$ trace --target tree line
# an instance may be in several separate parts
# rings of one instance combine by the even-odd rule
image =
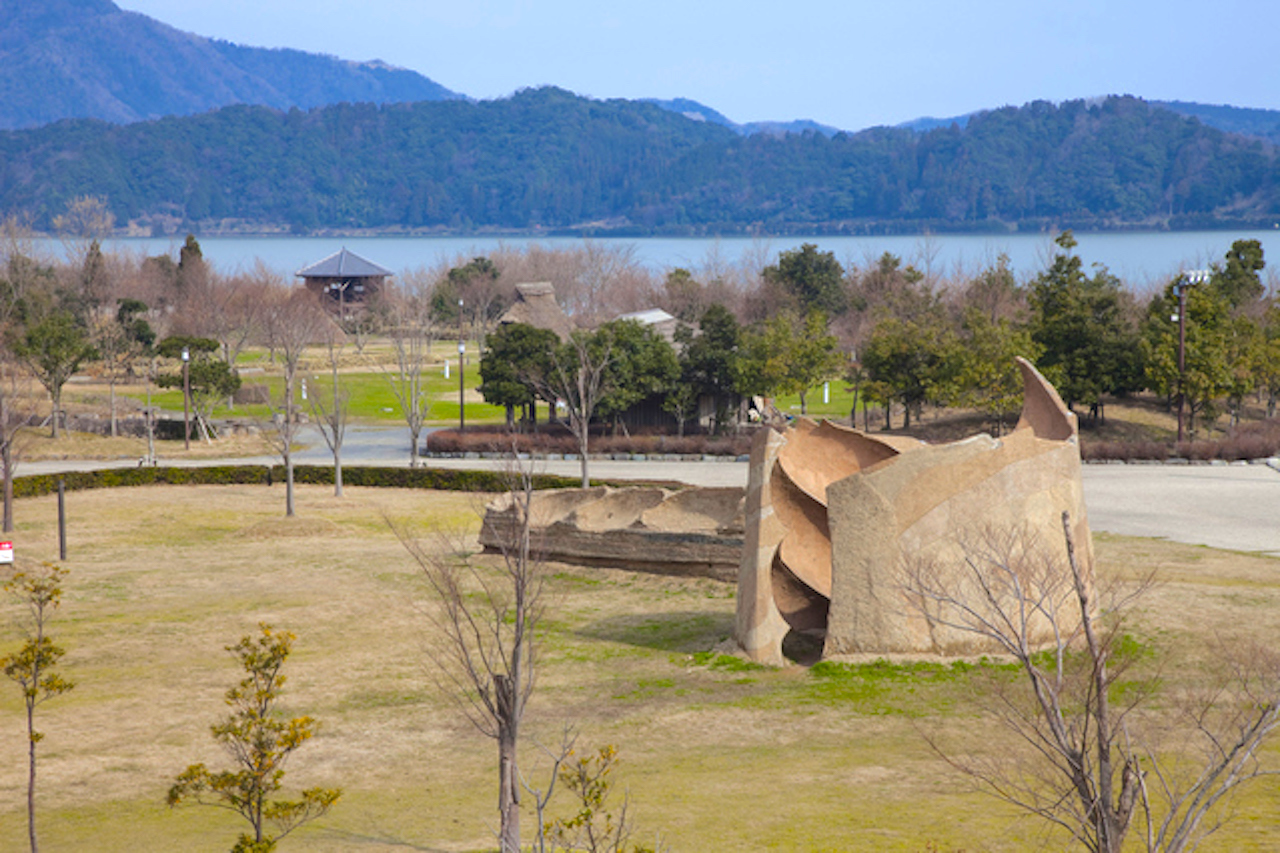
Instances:
[[[121,126],[83,120],[0,134],[0,211],[29,211],[36,226],[46,229],[69,201],[86,193],[108,199],[115,218],[162,233],[233,223],[245,227],[431,229],[465,232],[475,228],[599,230],[621,233],[730,233],[796,230],[934,229],[1130,225],[1188,227],[1271,223],[1278,212],[1275,148],[1263,141],[1229,134],[1131,97],[1002,108],[977,115],[965,124],[923,131],[883,128],[826,136],[816,133],[740,137],[728,128],[688,119],[645,102],[589,100],[558,89],[542,87],[490,102],[445,101],[387,105],[343,104],[301,112],[239,105],[200,115]]]
[[[111,430],[116,431],[116,383],[150,378],[163,387],[183,382],[181,355],[186,351],[196,436],[210,437],[213,411],[241,388],[236,363],[248,346],[262,347],[285,374],[286,394],[270,402],[287,432],[299,421],[295,381],[304,351],[323,347],[333,381],[333,398],[307,401],[340,463],[344,402],[337,368],[345,350],[360,357],[375,334],[390,343],[391,362],[369,362],[385,374],[413,438],[413,465],[430,409],[424,378],[433,340],[457,336],[480,345],[479,391],[488,402],[508,408],[509,423],[537,421],[537,405],[565,404],[564,418],[628,428],[624,415],[642,404],[665,413],[677,432],[695,423],[719,432],[736,422],[744,399],[797,396],[805,414],[810,390],[829,380],[853,391],[858,404],[848,418],[861,426],[910,427],[929,406],[977,409],[1001,432],[1021,403],[1014,355],[1030,358],[1088,420],[1102,420],[1108,399],[1145,390],[1186,405],[1193,431],[1227,412],[1237,422],[1251,402],[1272,415],[1280,389],[1277,367],[1280,312],[1262,277],[1267,265],[1258,241],[1239,240],[1186,295],[1184,366],[1178,369],[1177,280],[1141,298],[1104,267],[1085,270],[1068,230],[1041,271],[1020,279],[1002,257],[979,269],[942,274],[930,260],[926,238],[920,257],[907,261],[892,254],[843,262],[814,243],[774,255],[761,248],[734,264],[712,253],[695,269],[650,270],[625,246],[584,241],[577,249],[501,248],[481,257],[460,256],[399,273],[357,310],[320,303],[264,265],[226,275],[205,261],[193,236],[172,256],[139,257],[103,252],[101,241],[114,223],[109,204],[102,198],[81,196],[57,217],[67,245],[64,261],[40,258],[22,224],[10,219],[0,258],[0,349],[8,391],[0,397],[14,423],[17,384],[30,380],[44,386],[54,412],[61,412],[61,390],[72,373],[88,367],[108,384]],[[564,342],[549,332],[495,323],[515,299],[517,283],[548,280],[578,331]],[[619,315],[660,306],[680,321],[671,339]],[[13,432],[7,425],[0,435],[0,462]],[[288,441],[279,448],[288,468]]]
[[[976,409],[1001,433],[1021,406],[1021,381],[1013,358],[1026,356],[1057,386],[1065,402],[1092,423],[1105,419],[1105,401],[1146,390],[1158,394],[1172,406],[1179,396],[1187,403],[1192,432],[1227,413],[1238,423],[1251,399],[1273,416],[1278,393],[1280,306],[1261,278],[1266,263],[1257,240],[1237,240],[1200,286],[1188,287],[1183,370],[1178,369],[1177,278],[1143,301],[1103,266],[1086,272],[1071,231],[1060,233],[1047,268],[1020,282],[1003,256],[979,271],[944,279],[888,253],[861,265],[845,265],[813,243],[785,252],[758,269],[669,270],[661,280],[634,275],[626,281],[632,300],[602,292],[603,304],[623,305],[646,299],[682,320],[673,342],[631,319],[591,323],[562,343],[553,332],[511,323],[488,335],[479,388],[488,402],[508,407],[508,421],[536,422],[537,403],[564,402],[577,371],[601,363],[593,415],[616,424],[628,409],[648,399],[662,406],[682,432],[701,400],[714,407],[714,430],[726,428],[744,397],[799,396],[801,414],[807,411],[807,393],[825,381],[844,382],[855,394],[860,411],[849,412],[850,421],[870,430],[873,409],[885,428],[912,426],[928,406]]]

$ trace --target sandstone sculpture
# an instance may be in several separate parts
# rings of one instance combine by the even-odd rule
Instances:
[[[540,557],[557,561],[707,577],[732,582],[737,578],[743,542],[742,489],[734,488],[672,490],[654,487],[569,489],[534,492],[531,501],[531,539]],[[496,550],[511,537],[504,534],[514,522],[513,498],[508,494],[497,497],[487,506],[479,541],[488,550]]]
[[[1018,359],[1024,382],[1024,408],[1016,429],[999,440],[984,434],[936,446],[903,437],[873,437],[852,429],[804,420],[782,433],[763,429],[753,445],[746,502],[746,530],[739,580],[736,640],[749,657],[762,662],[783,663],[782,642],[791,630],[822,640],[824,657],[854,654],[973,654],[990,652],[969,635],[928,619],[906,599],[901,574],[905,560],[928,560],[937,565],[960,565],[965,537],[986,530],[1019,528],[1052,550],[1064,551],[1061,514],[1068,511],[1081,564],[1092,573],[1092,551],[1083,498],[1076,420],[1053,388],[1026,360]]]

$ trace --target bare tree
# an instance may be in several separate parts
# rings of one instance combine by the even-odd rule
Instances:
[[[77,267],[76,272],[80,279],[76,288],[93,304],[101,300],[99,287],[103,282],[104,272],[101,251],[101,242],[110,235],[115,225],[115,218],[105,197],[84,195],[68,200],[64,213],[54,216],[52,222],[54,228],[61,236],[67,259]]]
[[[353,306],[349,304],[344,308],[340,307],[341,313],[346,315],[341,320],[342,329],[354,345],[357,355],[362,355],[370,339],[384,330],[388,322],[388,302],[380,291],[366,297],[365,302]]]
[[[331,324],[326,331],[325,344],[331,375],[331,401],[326,403],[319,388],[310,398],[310,406],[317,427],[333,455],[335,497],[343,497],[343,484],[341,454],[349,413],[349,393],[342,387],[339,377],[339,366],[347,338],[341,329]]]
[[[409,429],[411,438],[410,467],[415,469],[419,463],[420,438],[429,409],[425,371],[434,334],[434,329],[428,282],[425,274],[409,274],[400,282],[400,286],[391,298],[391,324],[388,331],[396,361],[393,371],[380,365],[390,384],[391,389]]]
[[[573,755],[578,735],[571,725],[566,725],[562,732],[559,747],[554,751],[540,743],[535,742],[544,757],[550,761],[550,768],[547,774],[547,784],[545,789],[538,788],[524,778],[521,779],[521,786],[534,800],[534,808],[537,830],[537,835],[530,847],[531,853],[554,853],[555,844],[553,839],[549,837],[553,824],[548,811],[551,802],[554,797],[557,785],[561,778],[561,770]]]
[[[116,311],[98,311],[93,314],[90,324],[91,340],[95,346],[97,357],[107,378],[109,393],[110,436],[118,436],[117,398],[116,387],[122,377],[133,375],[135,360],[144,355],[155,341],[155,335],[145,317],[149,310],[145,304],[133,299],[119,299]]]
[[[115,221],[114,215],[110,210],[107,200],[103,197],[84,195],[67,201],[65,213],[53,217],[53,227],[60,233],[72,239],[100,240],[109,235],[114,227]]]
[[[295,394],[299,365],[303,352],[308,345],[324,337],[331,323],[330,317],[320,306],[313,295],[305,290],[288,291],[281,289],[274,292],[264,307],[264,324],[268,339],[280,357],[284,373],[283,401],[272,406],[276,428],[271,435],[273,443],[280,454],[286,470],[286,516],[295,516],[293,464],[293,444],[300,430]]]
[[[501,542],[502,565],[495,571],[469,561],[464,553],[442,553],[426,550],[399,528],[396,534],[422,569],[436,604],[429,617],[441,640],[434,654],[443,687],[457,700],[468,720],[485,736],[497,742],[499,762],[500,853],[520,853],[520,780],[517,751],[526,705],[533,689],[536,658],[535,633],[543,611],[544,574],[531,542],[530,509],[533,487],[532,470],[512,466],[508,524],[496,531]]]
[[[13,481],[21,454],[25,426],[29,418],[29,411],[24,404],[31,396],[27,375],[20,370],[8,350],[0,349],[0,474],[3,478],[3,533],[10,533],[14,530],[13,511],[14,502]]]
[[[612,350],[606,337],[576,331],[568,342],[552,352],[550,369],[529,378],[537,385],[540,395],[549,400],[562,400],[566,406],[570,430],[578,441],[582,489],[590,486],[588,466],[590,423],[596,408],[606,391],[606,373],[612,358]]]
[[[17,358],[10,345],[19,320],[20,306],[35,277],[33,248],[28,230],[13,216],[0,223],[0,474],[3,478],[3,533],[13,532],[13,481],[19,455],[19,437],[30,413],[24,403],[30,399],[30,374],[20,369]]]
[[[1091,576],[1079,565],[1067,512],[1062,515],[1067,559],[1054,558],[1026,531],[989,532],[980,542],[963,543],[963,566],[946,568],[933,564],[909,565],[904,576],[905,591],[930,622],[976,636],[1013,658],[1023,676],[1018,685],[993,679],[989,707],[1016,739],[1030,748],[1028,759],[943,757],[999,798],[1065,830],[1085,849],[1102,853],[1119,853],[1137,816],[1145,818],[1145,850],[1169,853],[1191,850],[1221,821],[1205,822],[1222,799],[1241,784],[1268,773],[1259,762],[1258,752],[1280,722],[1280,667],[1274,654],[1249,654],[1250,663],[1224,667],[1220,679],[1184,707],[1187,726],[1173,755],[1143,747],[1139,732],[1142,706],[1151,693],[1142,689],[1126,690],[1124,702],[1112,703],[1116,688],[1135,658],[1116,653],[1129,603],[1148,585],[1144,583],[1106,608],[1108,623],[1103,623]],[[1204,746],[1196,771],[1183,773],[1193,744]]]
[[[192,275],[184,290],[180,328],[185,333],[218,340],[222,359],[233,366],[251,339],[261,331],[267,295],[283,285],[280,276],[258,259],[251,273],[225,278],[206,269],[202,275]]]

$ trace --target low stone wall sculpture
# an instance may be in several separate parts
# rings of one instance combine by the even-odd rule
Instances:
[[[990,653],[973,635],[929,619],[909,599],[903,584],[903,561],[928,561],[935,566],[963,566],[965,541],[992,530],[1020,530],[1066,566],[1061,513],[1069,512],[1078,560],[1092,579],[1092,548],[1084,505],[1076,419],[1050,384],[1026,360],[1018,359],[1024,382],[1024,409],[1015,430],[998,440],[984,434],[937,446],[902,437],[873,437],[852,429],[804,420],[783,432],[762,429],[753,445],[746,501],[746,532],[740,569],[735,640],[750,658],[766,663],[783,664],[782,641],[791,630],[822,641],[824,657],[861,654],[962,655]]]
[[[536,491],[531,497],[531,545],[540,559],[689,576],[703,576],[731,582],[737,579],[743,544],[743,490],[739,488],[696,488],[673,490],[654,487],[601,488]],[[516,521],[512,495],[504,493],[487,505],[479,542],[489,551],[500,550]]]

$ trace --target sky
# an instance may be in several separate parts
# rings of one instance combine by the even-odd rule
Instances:
[[[1269,42],[1280,27],[1280,4],[1271,0],[1077,0],[1067,3],[1038,0],[773,0],[358,0],[116,0],[118,7],[148,15],[181,30],[251,46],[292,48],[360,61],[377,59],[413,70],[473,99],[502,97],[522,88],[552,84],[595,98],[687,97],[718,110],[736,122],[807,119],[847,130],[1027,103],[1120,94],[1280,110],[1280,55]]]

